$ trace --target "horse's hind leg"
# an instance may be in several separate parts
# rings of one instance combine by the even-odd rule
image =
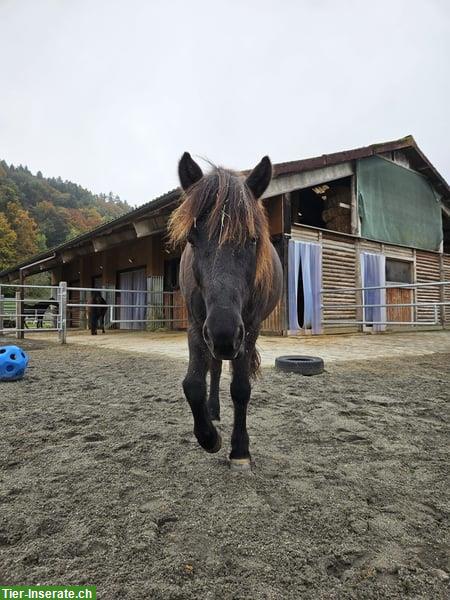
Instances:
[[[233,372],[230,390],[234,407],[234,422],[231,443],[230,463],[231,469],[241,471],[250,469],[251,458],[249,450],[249,438],[246,425],[247,410],[247,406],[250,399],[251,390],[250,379],[250,371],[248,355],[232,362]]]
[[[103,314],[101,318],[101,321],[102,333],[105,334],[105,314]]]
[[[210,416],[212,420],[220,421],[220,411],[219,390],[219,386],[221,374],[222,366],[222,360],[212,359],[210,365],[210,386],[208,403],[207,403]]]
[[[211,453],[219,452],[221,445],[221,438],[211,420],[206,401],[207,388],[206,387],[206,378],[208,367],[208,351],[200,333],[191,330],[188,334],[189,348],[189,365],[187,374],[183,382],[183,389],[193,415],[194,421],[194,433],[199,444],[207,451]]]

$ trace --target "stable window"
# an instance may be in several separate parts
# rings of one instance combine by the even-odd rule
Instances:
[[[413,263],[411,262],[388,258],[386,258],[386,282],[393,283],[399,283],[406,284],[413,283]]]

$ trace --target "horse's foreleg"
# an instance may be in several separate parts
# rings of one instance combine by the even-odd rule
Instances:
[[[220,409],[219,392],[219,388],[222,366],[222,360],[212,359],[210,365],[210,386],[208,404],[208,409],[212,420],[220,421]]]
[[[249,439],[246,422],[248,401],[250,400],[251,391],[248,354],[232,362],[233,374],[230,389],[234,407],[234,422],[231,442],[230,465],[232,470],[249,470],[251,461],[249,449]]]
[[[190,331],[188,335],[189,341],[189,365],[187,374],[183,382],[183,389],[187,400],[190,406],[194,420],[194,433],[200,445],[207,451],[211,453],[218,452],[221,447],[221,438],[211,420],[206,401],[207,388],[206,387],[206,376],[208,368],[207,348],[200,336],[195,332]]]
[[[91,335],[96,335],[97,333],[97,317],[94,315],[96,314],[91,314],[90,319],[90,325]]]

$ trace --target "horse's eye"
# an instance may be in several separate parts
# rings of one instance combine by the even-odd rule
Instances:
[[[258,238],[256,237],[252,237],[251,239],[251,243],[254,245],[256,245],[258,240]]]

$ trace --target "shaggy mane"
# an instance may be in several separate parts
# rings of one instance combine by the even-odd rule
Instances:
[[[255,283],[261,291],[267,292],[272,280],[273,269],[269,228],[265,209],[261,201],[256,200],[240,174],[219,167],[214,169],[189,188],[188,192],[183,193],[180,206],[171,214],[168,227],[170,243],[175,246],[186,241],[191,228],[203,217],[207,217],[207,225],[210,239],[217,234],[219,239],[219,245],[229,242],[242,245],[250,238],[257,238],[257,262]]]

